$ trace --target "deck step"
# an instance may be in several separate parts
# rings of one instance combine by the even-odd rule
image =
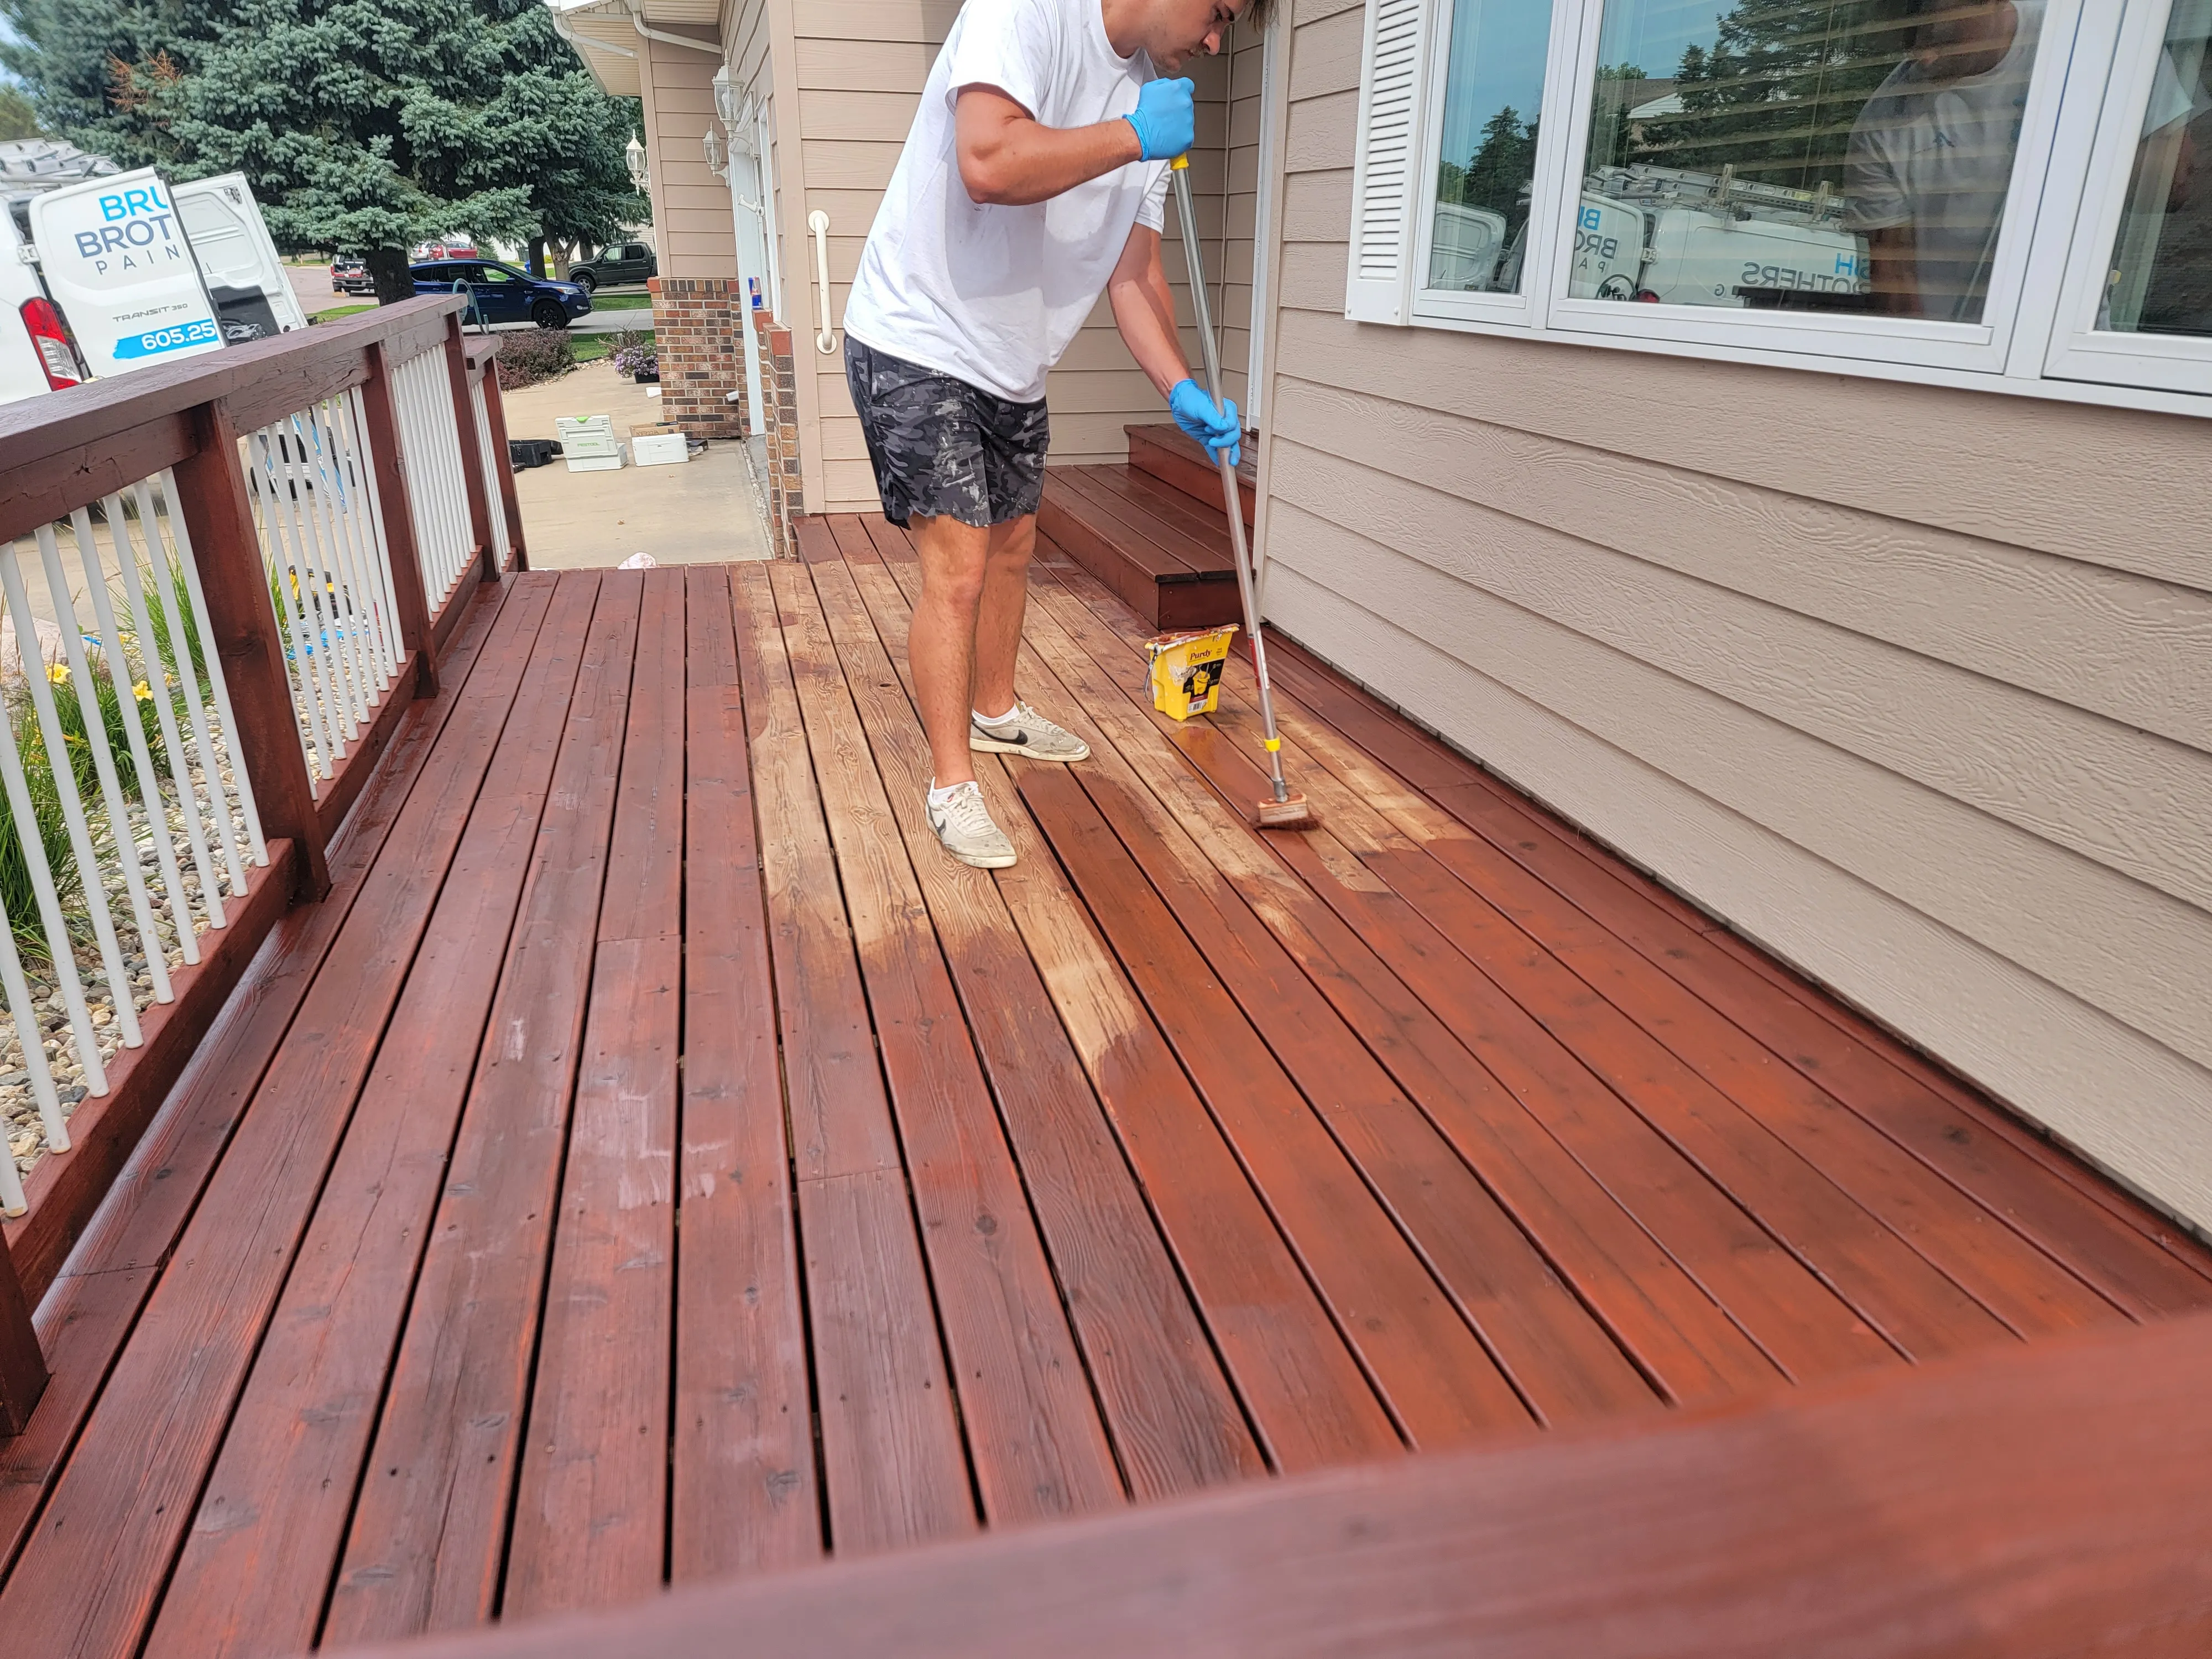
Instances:
[[[1042,533],[1153,626],[1161,629],[1210,627],[1237,620],[1240,609],[1225,517],[1218,499],[1210,507],[1147,472],[1121,465],[1054,467],[1048,471],[1038,521]]]
[[[1218,470],[1200,446],[1171,423],[1128,424],[1123,428],[1129,442],[1129,465],[1205,505],[1218,508],[1223,500]],[[1255,446],[1246,445],[1238,469],[1242,514],[1248,529],[1256,523],[1256,471]]]

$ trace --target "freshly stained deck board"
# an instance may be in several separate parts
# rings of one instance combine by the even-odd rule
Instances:
[[[1322,671],[1292,646],[1279,652],[1279,679],[1347,737],[1418,786],[1443,809],[1573,902],[1669,976],[2000,1218],[2006,1219],[2136,1317],[2204,1306],[2212,1290],[2212,1261],[2118,1190],[1928,1070],[1923,1062],[1742,945],[1705,916],[1596,848],[1475,766]]]
[[[122,1346],[311,983],[337,936],[415,779],[416,769],[452,713],[510,585],[486,592],[455,640],[439,694],[412,707],[329,854],[332,891],[320,905],[296,908],[276,923],[264,956],[212,1028],[167,1105],[118,1176],[109,1202],[88,1230],[41,1304],[36,1323],[53,1378],[27,1432],[0,1445],[0,1571],[11,1563]]]
[[[945,858],[918,813],[897,818],[988,1073],[1129,1488],[1140,1500],[1261,1473],[1266,1467],[1176,1271],[996,885],[989,876]],[[815,567],[815,585],[872,746],[890,767],[926,768],[927,750],[892,656],[903,666],[904,599],[884,572]]]
[[[356,1486],[484,1030],[494,982],[480,970],[485,939],[505,941],[520,898],[590,613],[589,592],[574,585],[556,590],[534,644],[527,672],[536,696],[519,700],[500,740],[380,1050],[235,1409],[146,1649],[148,1655],[204,1656],[304,1650],[313,1640],[330,1575],[342,1547]]]
[[[753,565],[732,571],[732,598],[750,743],[784,1043],[830,1540],[841,1553],[866,1553],[966,1533],[977,1523],[944,1351],[848,922],[768,573]]]
[[[44,1311],[62,1410],[0,1456],[0,1525],[47,1511],[0,1604],[0,1651],[292,1652],[327,1595],[321,1645],[625,1600],[677,1580],[783,1565],[1402,1449],[1460,1437],[1516,1419],[1607,1423],[1965,1343],[2004,1346],[2212,1301],[2212,1256],[1947,1076],[1295,650],[1280,653],[1289,752],[1328,822],[1313,834],[1253,833],[1241,817],[1261,784],[1243,671],[1215,718],[1178,726],[1152,711],[1132,613],[1042,539],[1020,684],[1097,749],[1073,769],[980,756],[977,775],[1023,862],[991,873],[950,864],[915,808],[925,760],[903,648],[919,570],[905,532],[864,514],[805,525],[806,564],[520,578],[471,605],[440,696],[408,710],[334,860],[336,902],[288,916],[204,1059],[237,1057],[237,1078],[187,1077]],[[1101,473],[1090,485],[1203,558],[1206,503]],[[89,1537],[114,1557],[87,1580]]]
[[[1338,874],[1352,858],[1347,850],[1332,867],[1316,849],[1332,832],[1273,837],[1276,851],[1468,1045],[1487,1070],[1519,1099],[1790,1376],[1801,1380],[1892,1359],[1895,1351],[1815,1276],[1779,1247],[1723,1190],[1712,1185],[1417,910],[1379,880],[1356,874],[1351,885]],[[1177,744],[1231,801],[1257,796],[1261,775],[1243,751],[1209,726],[1193,726],[1176,733]],[[1065,610],[1061,616],[1089,634],[1104,630]],[[1127,651],[1127,640],[1109,635],[1097,649]]]
[[[1127,699],[1047,612],[1031,628],[1040,653],[1111,740],[1158,805],[1136,810],[1183,852],[1176,889],[1206,878],[1191,860],[1202,854],[1237,890],[1473,1171],[1486,1182],[1566,1283],[1669,1398],[1689,1400],[1772,1383],[1776,1372],[1754,1346],[1553,1140],[1340,920],[1250,837],[1219,831],[1226,810],[1154,730],[1136,697]],[[1620,1373],[1601,1355],[1547,1386],[1522,1382],[1549,1421],[1638,1403],[1635,1389],[1621,1392]],[[1170,832],[1168,825],[1214,825],[1198,839]],[[1581,1343],[1570,1316],[1565,1329]]]
[[[670,1559],[674,1582],[788,1567],[817,1558],[823,1549],[793,1212],[775,1025],[760,1015],[774,1000],[728,574],[716,566],[687,570],[686,846],[686,866],[684,1028],[685,1053],[678,1152],[678,1239]]]
[[[1271,1463],[1284,1472],[1391,1453],[1401,1446],[1399,1433],[1307,1277],[1034,823],[997,756],[982,755],[977,769],[996,818],[1014,840],[1023,862],[995,878],[1076,1050],[1113,1123]],[[901,581],[918,584],[917,568],[911,562],[886,565]]]
[[[683,570],[645,572],[613,825],[520,1473],[504,1572],[503,1618],[602,1606],[648,1595],[661,1583],[668,1478],[669,1358],[673,1350],[676,1141],[684,851],[683,752],[663,736],[684,727],[685,618]]]
[[[482,1054],[369,1456],[320,1639],[325,1646],[468,1626],[489,1616],[495,1605],[555,1203],[589,981],[593,925],[599,906],[637,620],[636,579],[592,576],[593,611],[525,894],[501,969]]]
[[[1525,1408],[1428,1268],[1395,1228],[1224,989],[1211,979],[1206,957],[1174,921],[1123,847],[1066,771],[1025,763],[1019,785],[1057,853],[1192,1076],[1256,1187],[1414,1449],[1456,1444],[1527,1422]]]
[[[885,793],[806,572],[788,564],[771,573],[790,664],[837,859],[945,1341],[958,1383],[969,1455],[987,1520],[999,1524],[1118,1505],[1123,1490],[1087,1378],[893,813],[916,811],[911,784],[900,787],[898,808]]]
[[[514,696],[553,583],[520,577],[485,650],[483,676],[428,760],[332,950],[332,958],[316,979],[116,1366],[0,1596],[0,1652],[120,1656],[136,1652],[236,1395],[392,1006]],[[80,1539],[98,1540],[109,1564],[104,1571],[85,1575]]]

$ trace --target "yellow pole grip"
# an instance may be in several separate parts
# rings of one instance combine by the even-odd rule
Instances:
[[[1263,738],[1264,748],[1271,753],[1279,750],[1281,745],[1279,738]]]
[[[1170,163],[1171,170],[1178,171],[1186,170],[1188,166],[1188,157],[1187,153],[1172,159]]]

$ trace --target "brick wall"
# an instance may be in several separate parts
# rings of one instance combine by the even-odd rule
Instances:
[[[663,417],[690,435],[705,439],[741,439],[750,424],[744,404],[743,284],[735,277],[659,277],[650,280],[659,368]],[[733,391],[739,395],[734,403],[726,396]]]
[[[753,344],[759,356],[763,402],[769,404],[760,424],[766,447],[767,492],[770,535],[779,555],[796,557],[795,520],[805,513],[799,458],[795,367],[792,331],[779,325],[765,308],[752,309]]]

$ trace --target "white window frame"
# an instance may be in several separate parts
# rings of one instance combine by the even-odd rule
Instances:
[[[2106,258],[2171,0],[2049,0],[1983,323],[1968,325],[1878,317],[1613,302],[1567,297],[1572,239],[1565,234],[1583,172],[1605,0],[1554,0],[1528,246],[1519,295],[1474,295],[1427,289],[1454,0],[1415,0],[1422,33],[1415,149],[1400,206],[1401,269],[1395,294],[1358,259],[1362,212],[1375,209],[1366,169],[1376,3],[1370,0],[1362,82],[1346,315],[1358,320],[1565,342],[2212,416],[2212,339],[2094,333],[2095,273]]]
[[[1426,273],[1431,270],[1455,7],[1454,0],[1433,0],[1427,39],[1426,106],[1421,128],[1421,154],[1427,161],[1416,198],[1410,281],[1413,314],[1419,319],[1458,319],[1526,327],[1536,323],[1542,301],[1541,277],[1552,266],[1554,245],[1565,241],[1561,216],[1539,210],[1560,193],[1571,124],[1550,115],[1552,90],[1574,71],[1583,27],[1583,0],[1551,0],[1552,17],[1548,40],[1528,242],[1517,293],[1475,293],[1432,289],[1426,285]]]
[[[2100,331],[2095,327],[2105,282],[2125,206],[2124,197],[2174,0],[2129,0],[2118,25],[2110,76],[2100,108],[2081,112],[2082,126],[2094,116],[2088,163],[2059,292],[2044,372],[2057,379],[2135,386],[2199,395],[2212,393],[2212,337]]]

